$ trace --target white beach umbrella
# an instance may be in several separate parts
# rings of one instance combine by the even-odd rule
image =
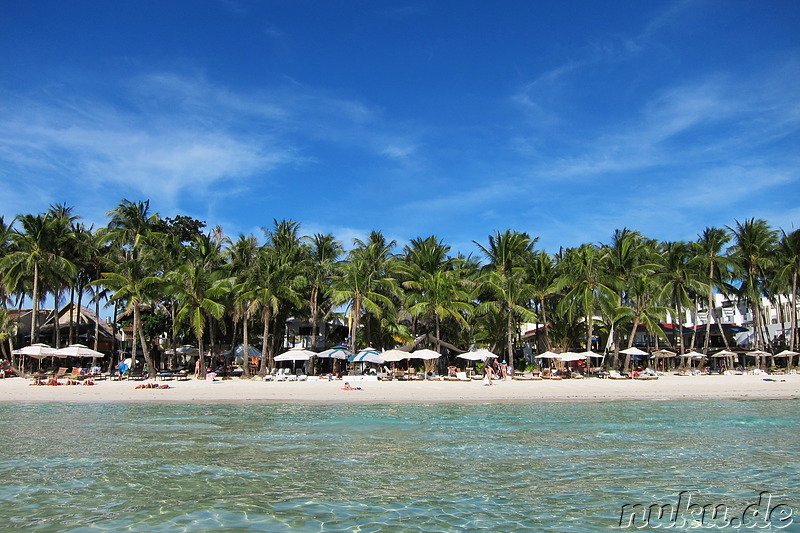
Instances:
[[[441,354],[433,350],[427,349],[422,349],[414,351],[410,354],[410,358],[416,358],[426,360],[430,360],[435,359],[441,357]]]
[[[248,345],[247,356],[250,358],[256,358],[260,359],[262,355],[260,350],[255,347],[251,345]],[[241,359],[244,355],[244,345],[240,344],[233,349],[233,354],[236,359]]]
[[[93,350],[82,344],[74,344],[67,347],[56,350],[54,355],[64,357],[93,358],[100,358],[105,357],[103,353]]]
[[[677,355],[676,353],[665,349],[660,349],[662,350],[657,350],[653,352],[652,351],[651,357],[656,358],[667,358],[676,357]]]
[[[571,362],[586,359],[586,356],[580,353],[570,352],[565,352],[561,354],[560,360],[563,362]]]
[[[184,345],[175,349],[175,353],[182,355],[192,355],[196,353],[198,353],[198,348],[195,347],[190,345]]]
[[[497,355],[484,348],[473,351],[467,352],[457,355],[457,357],[467,360],[474,361],[484,361],[490,358],[497,358]]]
[[[792,357],[797,356],[795,355],[800,355],[800,353],[794,351],[788,350],[784,350],[773,356],[775,357],[786,357],[788,358],[787,362],[787,366],[792,366]]]
[[[620,350],[620,354],[621,353],[628,355],[644,356],[649,355],[648,352],[646,352],[636,347],[632,347],[624,350]]]
[[[735,357],[736,355],[735,353],[727,350],[721,350],[713,354],[708,356],[714,358],[723,357]],[[764,352],[748,352],[748,355],[757,355],[761,353],[768,355],[771,355]]]
[[[401,350],[395,349],[390,350],[386,350],[379,355],[383,358],[384,362],[397,362],[412,357],[409,353]]]
[[[562,356],[551,351],[546,351],[536,356],[535,357],[535,358],[544,359],[560,359],[561,357]]]
[[[31,345],[12,351],[16,355],[26,355],[38,359],[43,359],[44,357],[55,356],[56,349],[55,349],[45,344],[39,343]],[[67,357],[65,356],[56,356],[57,357]]]
[[[273,359],[277,362],[286,361],[306,361],[315,355],[315,353],[309,350],[298,348],[294,348],[280,354]]]
[[[771,357],[772,355],[771,353],[760,350],[755,350],[753,351],[746,352],[746,354],[752,356],[756,357],[758,366],[761,367],[761,362],[762,358]]]

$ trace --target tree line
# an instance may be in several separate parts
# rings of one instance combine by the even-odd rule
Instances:
[[[250,235],[226,236],[219,227],[206,231],[205,223],[186,216],[164,217],[150,211],[149,201],[123,201],[107,213],[108,224],[101,228],[86,227],[69,206],[53,205],[44,213],[18,215],[8,223],[0,216],[0,340],[11,338],[15,325],[8,310],[28,298],[33,308],[29,342],[38,342],[38,310],[46,296],[57,303],[91,301],[99,315],[100,304],[112,304],[132,315],[134,354],[140,346],[149,368],[158,368],[151,352],[154,336],[165,333],[173,347],[192,339],[199,347],[202,369],[206,350],[221,343],[261,346],[260,372],[268,372],[283,341],[287,317],[303,318],[311,324],[311,339],[317,339],[321,322],[342,311],[350,318],[347,340],[354,351],[367,345],[386,350],[428,333],[438,352],[443,341],[458,347],[484,346],[513,362],[519,359],[520,324],[540,324],[539,348],[558,351],[594,346],[586,339],[605,338],[615,367],[620,348],[633,346],[634,333],[642,327],[658,342],[670,343],[660,324],[669,319],[679,331],[675,348],[685,351],[684,316],[705,307],[710,328],[721,321],[714,314],[715,292],[746,305],[753,315],[754,348],[772,350],[778,341],[770,336],[762,297],[790,314],[779,319],[792,325],[782,347],[797,349],[797,311],[796,302],[800,249],[800,229],[787,233],[760,219],[749,219],[723,228],[707,227],[692,241],[660,242],[628,228],[616,230],[607,244],[587,244],[550,253],[537,248],[537,237],[511,229],[489,235],[485,242],[474,241],[481,256],[457,254],[437,236],[417,237],[402,247],[375,230],[364,240],[355,239],[348,252],[333,234],[303,235],[297,220],[277,220],[263,230],[263,239]],[[143,321],[142,309],[154,310],[162,321]],[[708,351],[710,334],[705,334],[702,349]],[[695,349],[695,334],[687,342]]]

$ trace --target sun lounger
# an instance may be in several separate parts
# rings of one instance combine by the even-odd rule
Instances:
[[[618,371],[614,370],[610,370],[608,375],[608,379],[618,380],[622,380],[631,379],[629,378],[631,377],[620,374]]]

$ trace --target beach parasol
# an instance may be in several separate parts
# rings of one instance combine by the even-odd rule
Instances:
[[[38,359],[42,359],[45,357],[53,356],[60,357],[67,357],[65,356],[56,356],[55,354],[56,350],[48,345],[40,343],[38,343],[15,350],[12,353],[16,355],[26,355]]]
[[[103,353],[93,350],[82,344],[73,344],[69,346],[55,351],[54,355],[61,357],[95,358],[101,358],[105,356]]]
[[[565,352],[561,354],[560,359],[563,362],[571,362],[586,359],[586,355],[580,353],[570,352]]]
[[[772,355],[771,353],[763,351],[764,350],[756,350],[752,351],[746,352],[746,356],[747,355],[753,356],[757,358],[757,366],[761,367],[761,358],[771,357]]]
[[[395,362],[406,359],[410,358],[412,356],[407,352],[397,349],[393,349],[382,352],[380,355],[383,358],[384,362]]]
[[[784,350],[773,356],[775,357],[786,357],[788,358],[787,362],[787,366],[790,367],[792,366],[792,357],[797,356],[795,355],[800,355],[800,353],[794,351],[788,350]]]
[[[654,358],[667,358],[676,357],[677,355],[676,353],[669,350],[663,349],[659,350],[657,350],[653,352],[652,351],[651,357]]]
[[[535,357],[535,358],[544,359],[560,359],[561,357],[562,356],[551,351],[546,351],[536,356]]]
[[[348,358],[348,361],[353,362],[367,362],[371,363],[382,364],[384,361],[379,352],[375,348],[369,347],[361,350],[354,355]]]
[[[636,347],[632,347],[624,350],[621,350],[620,353],[633,356],[645,356],[650,355],[646,352]]]
[[[456,357],[472,361],[484,361],[490,358],[497,358],[497,356],[488,350],[483,348],[477,350],[463,353],[456,356]]]
[[[414,358],[425,360],[430,360],[440,358],[441,354],[433,350],[427,349],[420,349],[422,350],[417,350],[411,353],[409,357]]]
[[[277,362],[286,361],[306,361],[312,357],[316,354],[312,351],[300,348],[294,348],[280,354],[273,359]]]
[[[189,345],[184,345],[175,349],[175,353],[186,356],[191,355],[198,353],[198,349],[196,347]]]
[[[335,347],[325,350],[316,354],[316,357],[321,358],[327,358],[344,360],[349,358],[352,354],[348,349],[343,346],[335,346]]]

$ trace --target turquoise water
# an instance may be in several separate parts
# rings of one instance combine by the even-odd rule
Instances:
[[[676,502],[679,491],[690,491],[698,501],[743,509],[765,490],[798,514],[786,531],[796,531],[800,521],[800,401],[769,401],[553,403],[496,405],[349,405],[227,404],[193,405],[157,404],[0,404],[0,527],[50,531],[442,531],[603,531],[618,529],[621,509],[624,504]]]

